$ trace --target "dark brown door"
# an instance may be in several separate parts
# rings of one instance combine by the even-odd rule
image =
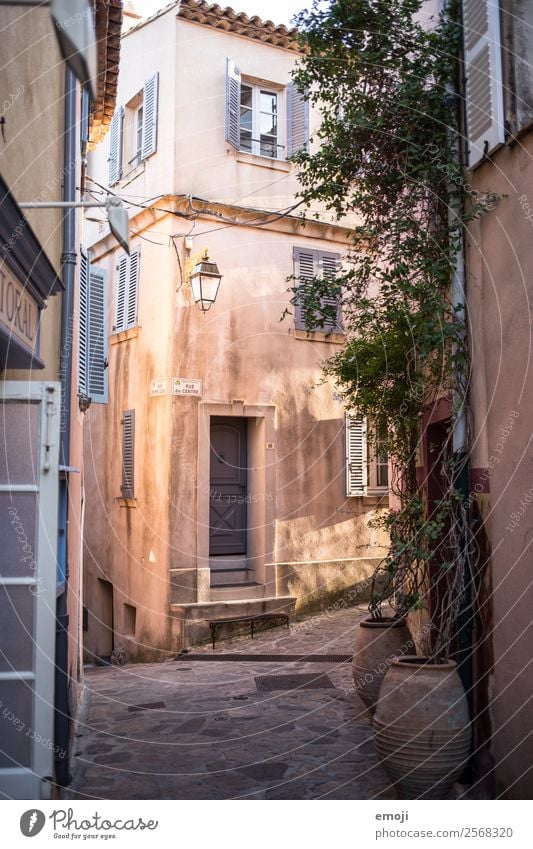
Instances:
[[[247,522],[247,458],[246,419],[212,417],[210,430],[211,438],[210,467],[210,555],[239,554],[246,554]]]

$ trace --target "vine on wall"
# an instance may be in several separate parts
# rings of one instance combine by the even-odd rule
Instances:
[[[324,365],[341,390],[347,407],[368,421],[371,442],[377,435],[394,462],[392,489],[400,506],[380,519],[391,535],[390,552],[376,572],[370,610],[378,618],[389,601],[400,615],[427,605],[427,598],[435,579],[430,576],[429,563],[436,564],[441,605],[434,635],[422,648],[437,661],[447,655],[472,554],[464,502],[456,484],[466,457],[451,452],[451,432],[465,402],[469,374],[463,304],[451,302],[450,285],[466,222],[493,207],[496,195],[475,193],[464,181],[458,154],[457,119],[460,103],[456,97],[460,35],[455,2],[450,4],[446,14],[432,21],[424,20],[422,0],[339,0],[328,5],[318,4],[298,15],[297,24],[305,53],[293,77],[298,87],[309,94],[322,119],[313,141],[312,153],[302,150],[293,158],[300,166],[300,196],[308,208],[324,207],[340,221],[356,216],[354,243],[336,280],[315,279],[293,287],[293,302],[301,302],[309,330],[322,326],[335,307],[321,306],[323,295],[335,292],[342,301],[346,345]],[[449,438],[441,457],[441,472],[446,483],[444,496],[429,515],[421,482],[417,480],[417,458],[425,411],[442,396],[452,399],[452,418]]]

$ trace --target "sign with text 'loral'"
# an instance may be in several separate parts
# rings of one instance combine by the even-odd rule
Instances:
[[[202,381],[198,379],[180,378],[174,378],[172,384],[172,394],[174,395],[202,397]]]
[[[32,353],[36,352],[38,322],[39,318],[39,311],[36,303],[30,295],[11,273],[5,264],[0,271],[0,323],[10,335],[25,345]]]
[[[167,394],[168,379],[156,379],[151,381],[151,396],[163,396]]]

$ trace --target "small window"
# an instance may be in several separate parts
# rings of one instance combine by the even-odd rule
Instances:
[[[142,156],[142,137],[143,115],[143,103],[141,103],[135,111],[134,126],[134,155],[137,161],[140,161]]]
[[[155,153],[157,146],[158,92],[158,73],[154,73],[145,83],[144,87],[133,96],[124,107],[119,107],[116,112],[111,123],[110,132],[109,185],[113,185],[135,168],[139,163]]]
[[[119,332],[127,330],[137,325],[138,321],[137,315],[140,261],[140,249],[132,251],[130,255],[122,254],[116,267],[116,300],[114,332]]]

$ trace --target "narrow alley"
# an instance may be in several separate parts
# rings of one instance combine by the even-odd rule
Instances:
[[[63,798],[144,799],[348,799],[397,798],[375,756],[370,715],[354,691],[350,661],[356,627],[365,614],[364,606],[317,616],[291,626],[290,632],[281,627],[255,636],[253,642],[247,636],[217,643],[214,653],[210,645],[195,649],[180,659],[163,663],[91,668],[86,672],[83,707],[76,731],[73,785],[64,791]],[[320,662],[294,661],[311,653],[321,656]]]

